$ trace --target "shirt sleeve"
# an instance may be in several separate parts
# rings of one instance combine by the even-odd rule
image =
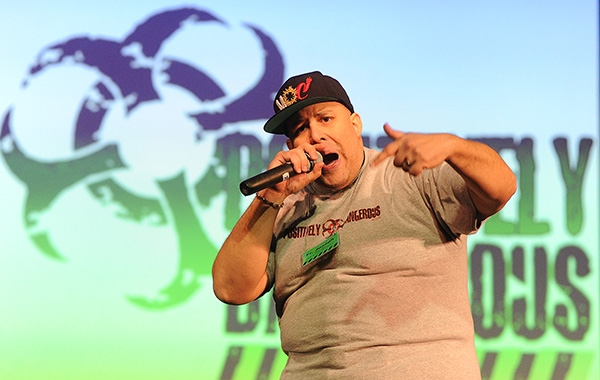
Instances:
[[[443,164],[436,168],[424,171],[421,176],[419,187],[423,193],[424,198],[429,202],[431,207],[438,222],[444,226],[452,233],[456,235],[465,234],[473,234],[481,227],[481,221],[477,219],[477,214],[475,206],[470,196],[465,180],[448,164],[444,162]]]

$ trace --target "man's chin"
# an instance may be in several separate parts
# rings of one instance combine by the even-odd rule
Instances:
[[[331,191],[335,191],[343,189],[346,185],[347,184],[340,183],[339,179],[337,179],[331,174],[325,173],[315,181],[318,185],[318,186]]]

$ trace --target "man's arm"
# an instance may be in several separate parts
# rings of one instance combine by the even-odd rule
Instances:
[[[254,300],[264,293],[268,282],[266,269],[275,222],[279,210],[256,197],[234,227],[219,251],[213,264],[212,273],[214,294],[223,302],[233,304],[244,304]],[[274,204],[282,204],[289,194],[294,193],[319,177],[323,166],[322,162],[315,164],[311,172],[302,172],[309,167],[307,153],[313,160],[317,157],[315,148],[308,145],[298,148],[279,152],[269,166],[269,169],[288,162],[292,164],[298,174],[272,187],[259,192],[261,197]]]
[[[514,174],[497,152],[485,144],[469,140],[462,139],[457,137],[456,147],[453,153],[446,161],[462,176],[466,183],[480,219],[484,219],[500,211],[516,191],[516,179]]]
[[[419,175],[424,169],[436,167],[446,160],[464,179],[476,208],[481,219],[487,218],[502,209],[516,191],[516,179],[514,174],[498,153],[488,146],[478,142],[467,140],[451,134],[431,134],[405,133],[393,130],[387,123],[383,129],[394,141],[387,145],[373,162],[374,166],[387,157],[394,156],[394,164],[413,175]]]
[[[226,303],[233,304],[243,304],[253,301],[263,293],[267,285],[267,277],[266,270],[274,224],[278,210],[255,198],[234,227],[219,251],[212,267],[213,289],[217,298]]]

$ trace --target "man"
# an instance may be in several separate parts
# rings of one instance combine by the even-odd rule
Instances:
[[[213,265],[214,292],[219,299],[229,304],[243,304],[255,300],[273,287],[283,349],[289,357],[282,379],[480,379],[473,338],[474,334],[467,287],[466,235],[476,232],[484,220],[502,208],[516,190],[515,176],[497,153],[487,146],[449,134],[402,133],[385,124],[384,129],[392,141],[380,152],[364,148],[361,139],[362,123],[340,82],[317,71],[289,78],[277,93],[274,104],[275,114],[264,126],[266,132],[287,135],[288,150],[276,154],[269,168],[291,162],[297,175],[259,192],[222,246]],[[318,161],[318,153],[324,158],[310,170],[309,161]]]

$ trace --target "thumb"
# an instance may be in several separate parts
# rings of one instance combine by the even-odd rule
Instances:
[[[388,123],[385,123],[383,127],[385,132],[391,139],[395,140],[403,136],[404,134],[403,132],[394,130]]]

